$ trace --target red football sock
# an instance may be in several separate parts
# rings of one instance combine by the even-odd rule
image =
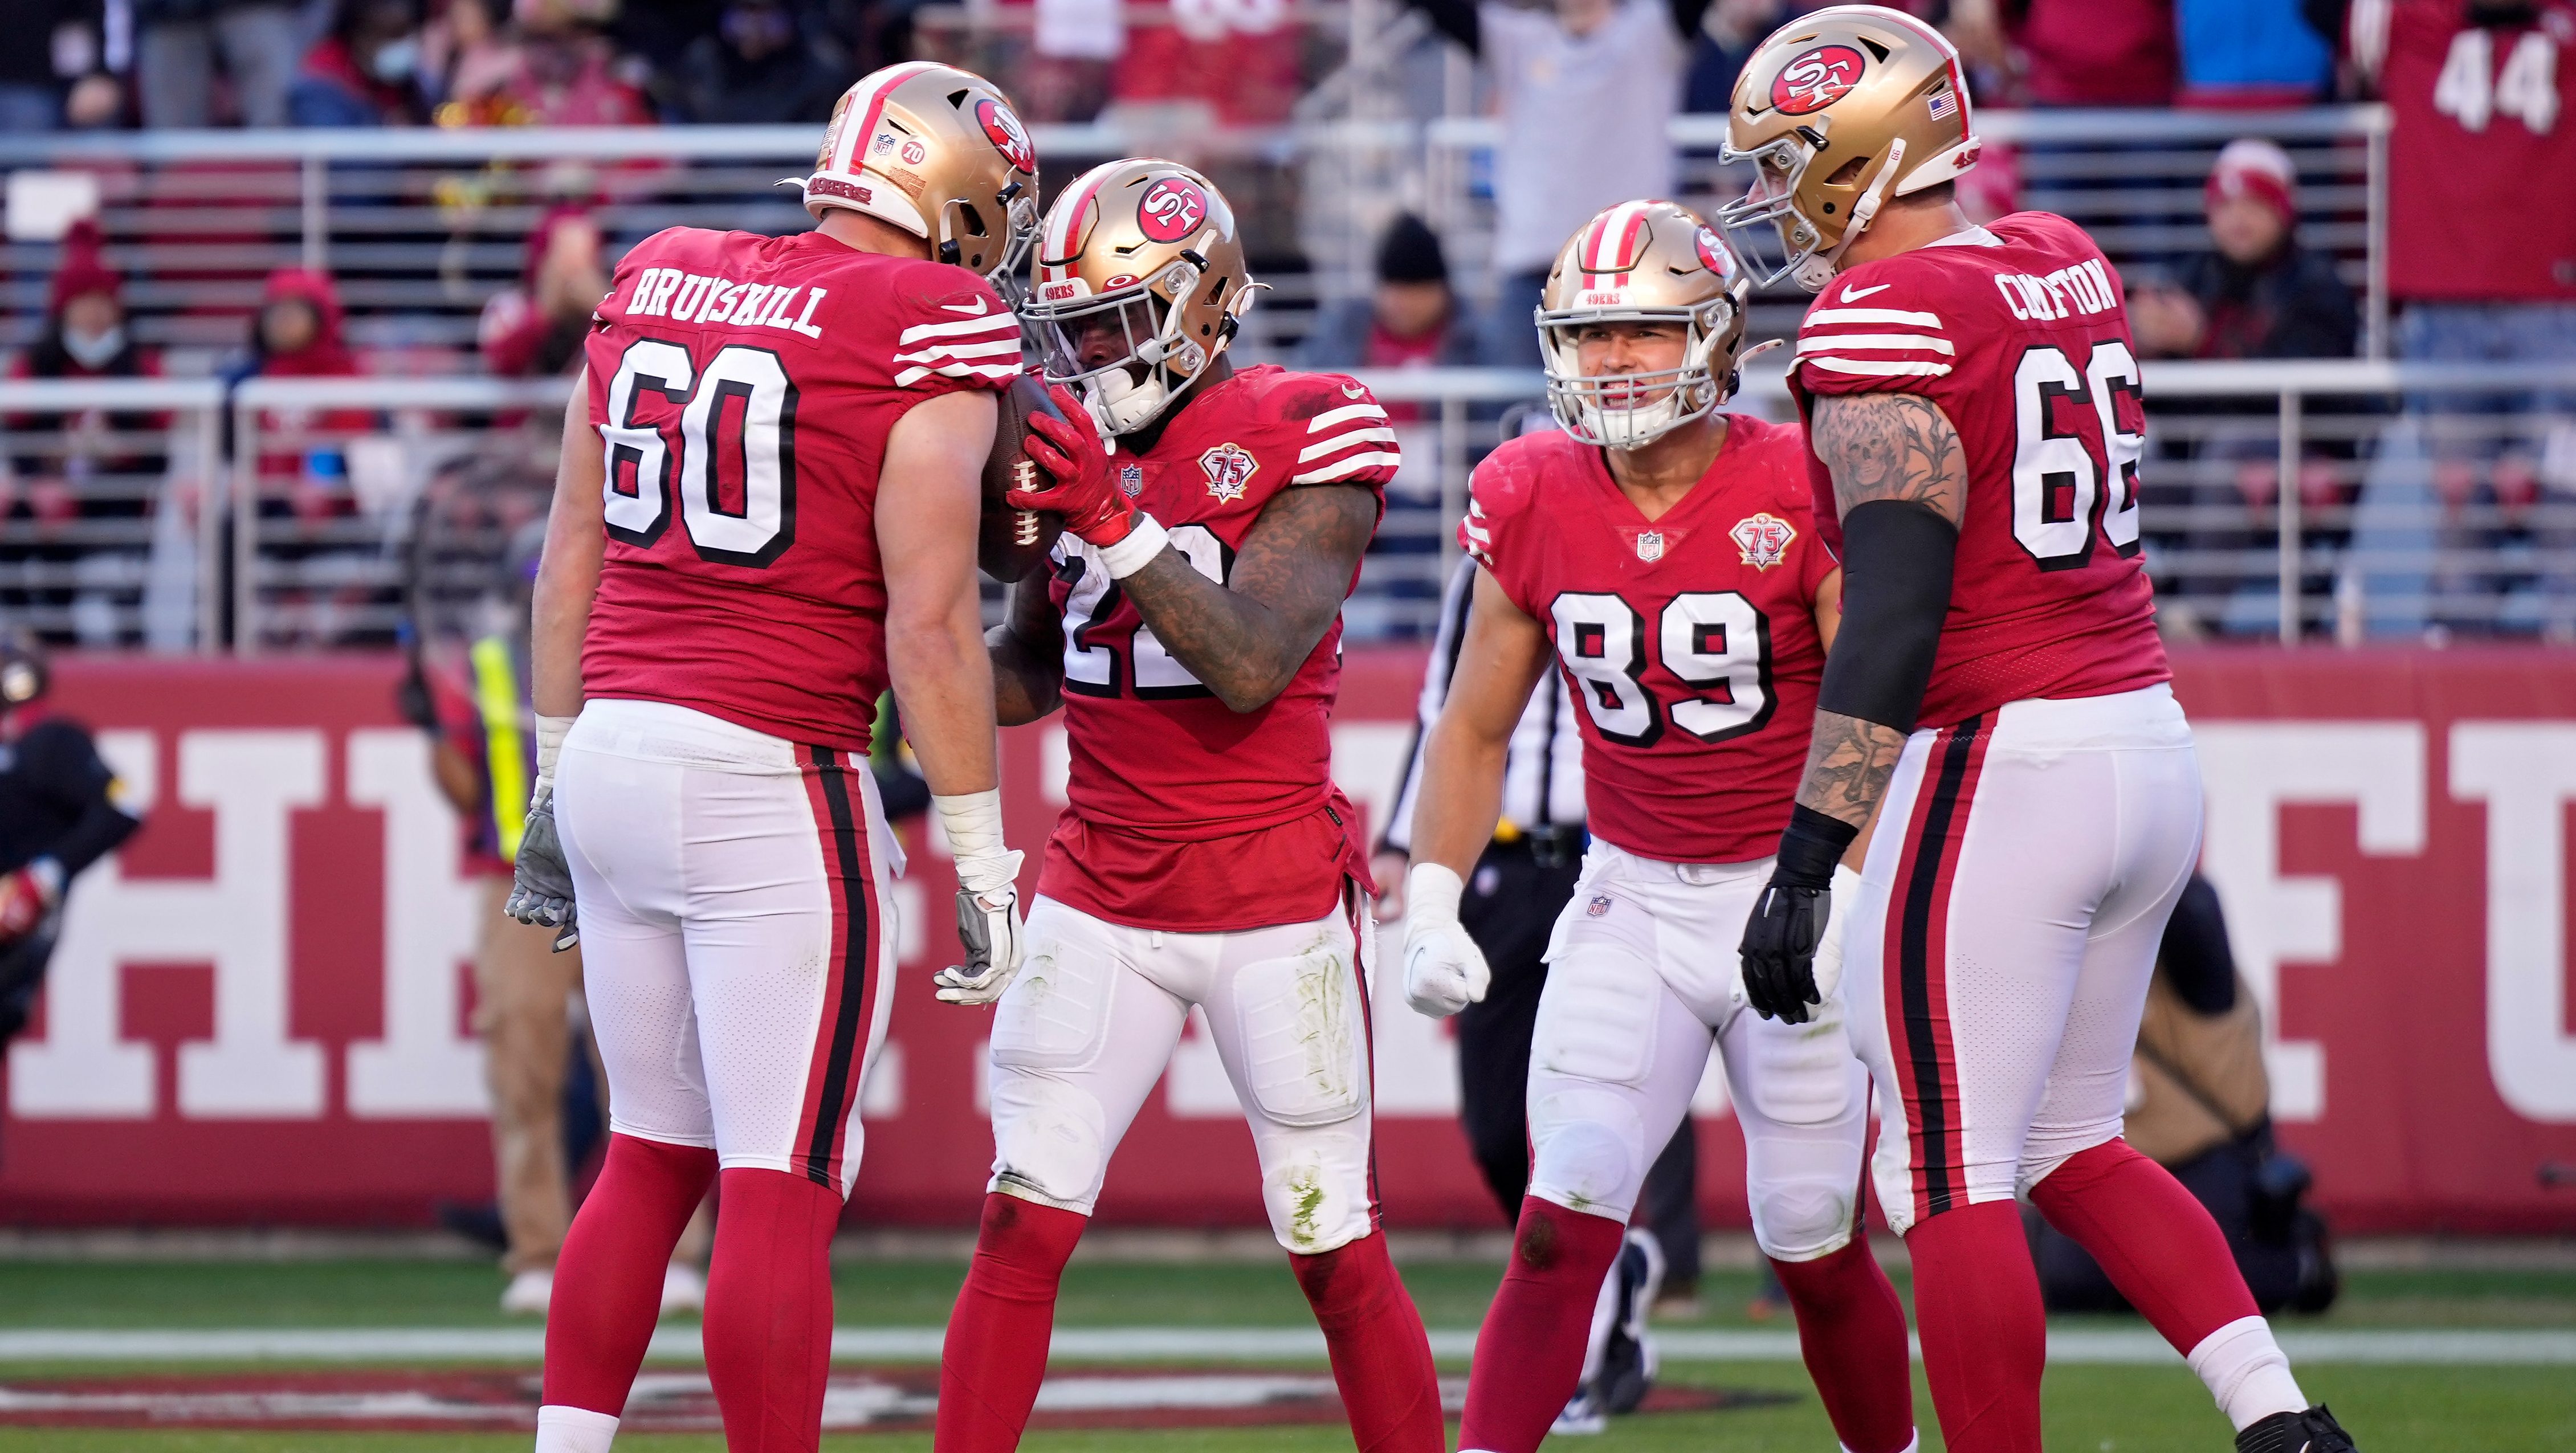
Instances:
[[[2016,1203],[2004,1200],[1955,1207],[1917,1223],[1905,1237],[1912,1260],[1916,1322],[1934,1405],[1949,1453],[2041,1453],[2039,1394],[2047,1347],[2044,1308]]]
[[[1852,1453],[1900,1453],[1914,1437],[1910,1354],[1903,1306],[1864,1238],[1856,1237],[1851,1244],[1827,1256],[1799,1263],[1770,1259],[1796,1313],[1803,1358],[1840,1441]]]
[[[830,1357],[833,1307],[828,1249],[843,1206],[838,1190],[794,1173],[742,1167],[722,1172],[720,1207],[708,1281],[703,1336],[708,1373],[732,1453],[811,1453],[819,1445],[821,1413]]]
[[[2073,1155],[2032,1189],[2030,1198],[2050,1223],[2090,1253],[2123,1296],[2180,1352],[2189,1355],[2211,1332],[2259,1313],[2222,1233],[2202,1204],[2164,1169],[2118,1138]]]
[[[1358,1453],[1445,1453],[1445,1431],[1436,1371],[1420,1316],[1389,1260],[1383,1234],[1375,1233],[1319,1255],[1290,1255],[1291,1265],[1325,1335],[1336,1382],[1349,1417]]]
[[[986,1197],[975,1255],[946,1331],[936,1418],[935,1453],[1008,1453],[1017,1446],[1043,1380],[1060,1277],[1088,1220],[1078,1213],[995,1192]]]
[[[1478,1335],[1459,1443],[1460,1452],[1533,1453],[1579,1386],[1595,1301],[1626,1237],[1624,1222],[1565,1209],[1534,1195],[1524,1198],[1512,1260]]]
[[[620,1416],[658,1318],[664,1274],[680,1235],[717,1171],[713,1149],[677,1146],[612,1133],[599,1177],[574,1218],[557,1262],[547,1322],[541,1400],[548,1405],[577,1407],[613,1416]]]

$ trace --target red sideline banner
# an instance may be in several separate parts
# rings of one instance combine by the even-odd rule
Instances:
[[[0,1221],[21,1224],[421,1224],[435,1201],[485,1197],[492,1185],[480,1051],[469,1033],[477,883],[460,873],[453,816],[428,779],[423,738],[393,717],[391,659],[345,658],[249,663],[67,658],[57,672],[59,708],[91,724],[150,820],[123,852],[78,881],[40,1018],[9,1055],[0,1132]],[[2228,910],[2239,964],[2266,1007],[2275,1109],[2284,1139],[2316,1165],[2321,1204],[2346,1229],[2576,1232],[2576,1170],[2576,1025],[2569,1016],[2567,845],[2576,786],[2576,655],[2538,650],[2363,651],[2226,649],[2180,656],[2177,687],[2195,720],[2210,804],[2205,864]],[[867,1139],[854,1222],[970,1225],[988,1169],[982,1050],[990,1016],[937,1005],[926,980],[952,950],[947,862],[916,823],[903,830],[913,870],[900,889],[904,965],[889,1043],[862,1095]],[[1126,1224],[1259,1225],[1262,1215],[1253,1153],[1216,1054],[1194,1026],[1118,1155],[1099,1214]],[[1391,973],[1374,988],[1381,1183],[1388,1220],[1405,1226],[1500,1226],[1455,1128],[1455,1058],[1445,1027],[1411,1014]],[[1366,811],[1383,811],[1409,741],[1419,653],[1353,652],[1336,724],[1336,776]],[[1043,724],[1004,733],[1011,840],[1034,849],[1062,798],[1064,736]],[[1745,1224],[1740,1143],[1714,1075],[1701,1095],[1702,1191],[1712,1225]]]

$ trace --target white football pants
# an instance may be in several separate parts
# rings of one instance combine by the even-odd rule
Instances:
[[[1175,933],[1117,925],[1041,896],[1028,915],[1025,964],[999,1004],[991,1040],[991,1109],[997,1152],[989,1189],[1090,1215],[1115,1148],[1173,1056],[1192,1006],[1199,1005],[1254,1136],[1267,1210],[1278,1242],[1299,1255],[1326,1252],[1369,1234],[1377,1222],[1371,1144],[1371,1064],[1364,954],[1350,915],[1340,909],[1311,923],[1218,933]]]
[[[864,756],[792,744],[684,707],[646,701],[590,700],[568,735],[555,777],[556,815],[575,885],[590,1016],[609,1081],[612,1130],[654,1141],[716,1149],[721,1167],[784,1170],[848,1194],[860,1162],[859,1088],[886,1026],[898,939],[887,884],[900,865]]]
[[[1679,1126],[1716,1046],[1747,1147],[1748,1192],[1756,1238],[1765,1253],[1785,1261],[1810,1261],[1842,1248],[1856,1231],[1869,1082],[1845,1035],[1842,996],[1830,992],[1802,1026],[1765,1019],[1745,1005],[1737,948],[1752,906],[1772,873],[1771,859],[1731,864],[1674,864],[1645,859],[1596,839],[1548,949],[1549,971],[1534,1030],[1527,1106],[1534,1160],[1529,1192],[1574,1211],[1627,1220],[1653,1159]],[[1842,914],[1831,914],[1816,969],[1820,986],[1838,974]]]
[[[2188,724],[2167,686],[2100,697],[2016,702],[1952,727],[1916,732],[1907,744],[1882,807],[1845,942],[1852,1039],[1875,1079],[1883,1122],[1873,1172],[1879,1199],[1896,1231],[1954,1206],[2007,1199],[2037,1183],[2070,1156],[2119,1136],[2133,1046],[2162,932],[2200,852],[2202,789]]]

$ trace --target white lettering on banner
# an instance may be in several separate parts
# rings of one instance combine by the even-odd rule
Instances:
[[[354,805],[381,808],[384,820],[383,1039],[351,1043],[347,1052],[346,1103],[356,1118],[481,1116],[489,1112],[482,1045],[464,1031],[462,975],[480,936],[483,896],[476,883],[457,874],[456,817],[430,775],[428,739],[416,729],[353,730],[346,743],[346,797]]]
[[[187,1117],[316,1118],[325,1108],[324,1058],[320,1045],[287,1038],[287,857],[290,811],[322,805],[324,742],[319,730],[207,730],[183,733],[178,746],[179,802],[214,812],[213,875],[195,880],[130,880],[113,857],[83,876],[67,911],[62,948],[52,972],[46,1039],[17,1047],[10,1062],[13,1111],[21,1118],[149,1116],[157,1099],[150,1049],[118,1039],[117,1013],[122,963],[213,963],[214,1039],[179,1046],[177,1109]],[[102,733],[111,764],[131,783],[143,781],[134,760],[151,755],[149,733]]]
[[[2568,1033],[2565,823],[2568,803],[2576,797],[2576,724],[2459,722],[2450,731],[2448,772],[2454,798],[2484,803],[2486,815],[2486,971],[2487,1053],[2491,1078],[2503,1103],[2529,1120],[2576,1123],[2576,1037]]]
[[[2314,1121],[2324,1114],[2325,1056],[2322,1044],[2281,1039],[2278,984],[2283,963],[2331,964],[2343,956],[2341,884],[2331,877],[2280,873],[2279,810],[2286,804],[2353,804],[2358,808],[2357,837],[2361,851],[2374,856],[2420,855],[2425,847],[2425,729],[2420,723],[2216,722],[2194,727],[2208,813],[2203,865],[2224,906],[2235,957],[2261,1008],[2273,1112],[2283,1121]]]

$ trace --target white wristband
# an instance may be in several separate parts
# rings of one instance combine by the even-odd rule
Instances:
[[[536,791],[540,793],[550,790],[555,768],[564,741],[576,718],[569,716],[553,716],[538,714],[535,718],[535,733],[537,744],[537,766]]]
[[[1167,531],[1151,516],[1139,511],[1135,525],[1128,535],[1113,544],[1097,548],[1104,567],[1111,579],[1122,579],[1141,570],[1162,552],[1168,541]]]
[[[981,792],[953,795],[933,795],[931,801],[941,823],[961,885],[977,893],[993,891],[1015,880],[1022,857],[1005,849],[999,789],[989,789]]]
[[[1457,922],[1464,884],[1459,874],[1445,865],[1433,862],[1416,862],[1408,870],[1405,887],[1406,920]]]

